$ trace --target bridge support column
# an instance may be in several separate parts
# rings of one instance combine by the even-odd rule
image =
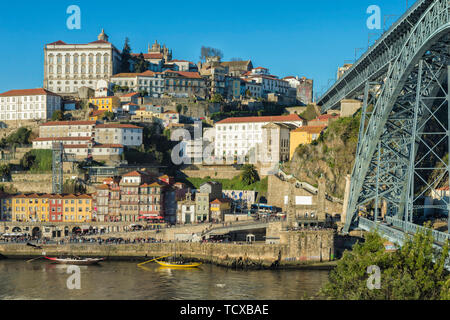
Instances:
[[[447,199],[449,202],[447,205],[447,216],[448,220],[447,233],[449,233],[450,235],[450,65],[448,65],[447,68],[447,97],[446,95],[447,101],[447,115],[448,117],[447,130],[448,148],[447,163],[448,181],[449,191]],[[449,53],[450,53],[450,48],[448,49]]]

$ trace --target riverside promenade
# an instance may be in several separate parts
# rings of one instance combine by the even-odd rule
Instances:
[[[62,256],[73,255],[87,257],[103,257],[113,260],[132,260],[141,261],[155,257],[174,254],[181,255],[187,258],[194,258],[206,262],[228,267],[243,268],[278,268],[299,267],[332,262],[334,258],[334,230],[318,230],[286,231],[281,236],[282,241],[278,244],[254,243],[250,244],[228,243],[204,243],[182,242],[124,244],[71,243],[62,245],[52,244],[42,244],[40,249],[22,244],[9,243],[0,245],[0,257],[12,259],[27,259],[42,256]]]

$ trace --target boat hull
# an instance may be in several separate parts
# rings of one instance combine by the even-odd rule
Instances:
[[[203,264],[199,262],[199,263],[181,264],[173,264],[160,261],[156,260],[156,261],[160,266],[168,268],[186,269],[189,268],[196,268],[202,265]]]
[[[92,265],[97,264],[105,259],[102,258],[96,259],[85,259],[81,260],[71,259],[67,259],[49,258],[47,257],[45,258],[57,264],[72,265]]]

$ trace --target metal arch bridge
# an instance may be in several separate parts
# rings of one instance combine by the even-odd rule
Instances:
[[[388,218],[395,219],[398,228],[407,234],[406,223],[414,223],[426,208],[439,209],[443,213],[448,215],[450,205],[448,196],[441,199],[439,205],[430,205],[424,202],[424,196],[434,195],[436,186],[444,181],[449,185],[449,159],[444,157],[450,149],[449,129],[450,121],[449,98],[450,50],[450,0],[419,0],[396,22],[376,42],[318,101],[323,113],[336,107],[342,99],[359,98],[363,100],[359,137],[351,180],[349,196],[345,205],[347,210],[344,232],[356,227],[369,228],[368,220],[358,218],[361,208],[373,207],[374,211],[372,223],[377,226],[380,207],[384,208]],[[385,228],[394,228],[388,224]]]

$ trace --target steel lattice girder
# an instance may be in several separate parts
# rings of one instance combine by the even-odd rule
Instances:
[[[374,197],[378,199],[380,191],[383,192],[383,198],[395,205],[397,212],[403,210],[406,201],[408,182],[411,175],[410,162],[411,139],[412,129],[417,120],[413,120],[414,112],[410,110],[415,106],[414,91],[417,86],[419,60],[425,56],[426,62],[430,64],[445,64],[447,55],[447,36],[450,29],[448,5],[448,1],[433,1],[411,31],[398,57],[390,67],[368,123],[359,143],[351,181],[351,188],[344,231],[347,232],[356,215],[358,207]],[[433,75],[421,75],[425,81]],[[420,94],[425,97],[428,91]],[[374,179],[378,187],[373,186]],[[374,171],[374,166],[381,169]]]
[[[418,0],[401,18],[392,25],[388,31],[384,33],[381,37],[346,73],[318,100],[318,104],[322,106],[322,112],[325,112],[334,107],[343,99],[357,97],[363,91],[365,82],[369,79],[375,79],[386,74],[389,70],[391,65],[397,60],[415,27],[418,23],[423,15],[429,13],[430,8],[438,10],[448,6],[448,0]],[[437,23],[442,24],[441,18]]]

